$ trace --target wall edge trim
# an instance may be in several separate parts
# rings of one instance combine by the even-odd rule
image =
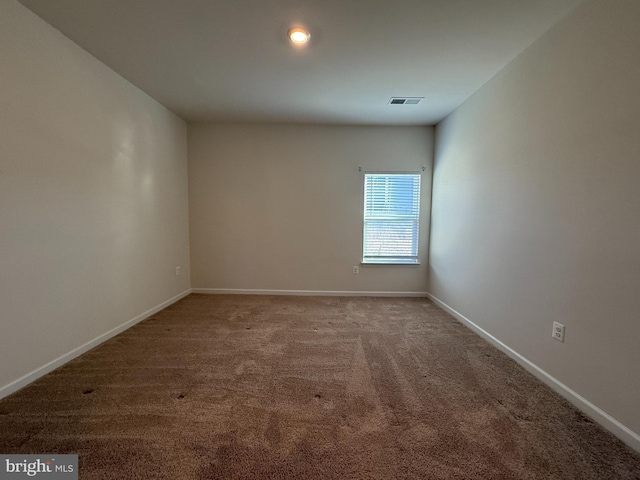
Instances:
[[[640,452],[640,435],[629,428],[576,392],[516,351],[511,348],[431,293],[427,293],[427,297],[452,316],[514,360],[529,372],[597,423],[637,452]]]
[[[337,291],[315,290],[283,290],[261,289],[236,289],[214,288],[192,288],[192,293],[201,294],[220,294],[243,295],[270,295],[293,296],[351,296],[355,297],[359,296],[374,297],[421,297],[425,298],[428,296],[427,292],[403,292],[381,291]]]
[[[106,332],[61,356],[39,367],[27,374],[1,387],[0,388],[0,399],[12,394],[50,372],[106,341],[165,308],[185,297],[191,293],[191,289],[188,289],[183,292],[142,313],[118,326]]]

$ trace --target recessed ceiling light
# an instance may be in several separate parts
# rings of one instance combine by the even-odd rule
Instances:
[[[302,45],[307,43],[310,37],[310,33],[306,30],[302,28],[297,27],[289,30],[288,35],[292,43],[298,45]]]

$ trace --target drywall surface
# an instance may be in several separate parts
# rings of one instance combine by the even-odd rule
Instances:
[[[429,282],[429,292],[541,368],[634,432],[640,433],[640,134],[640,55],[640,2],[629,0],[612,2],[588,1],[545,34],[436,128],[437,146],[434,173]],[[567,326],[564,344],[550,338],[554,320]]]
[[[381,127],[195,123],[188,125],[189,181],[192,281],[193,288],[340,291],[425,292],[433,138],[433,129],[425,127]],[[363,176],[366,171],[423,171],[421,197],[420,266],[389,266],[361,267],[359,276],[352,273],[352,267],[361,265],[362,253]]]
[[[0,388],[9,384],[175,296],[189,289],[188,213],[186,123],[89,55],[14,0],[0,0]],[[175,276],[175,266],[182,266],[182,275]]]

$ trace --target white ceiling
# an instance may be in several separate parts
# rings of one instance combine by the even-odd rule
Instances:
[[[354,124],[422,125],[439,122],[550,27],[578,5],[582,0],[113,0],[20,0],[22,3],[111,68],[187,121],[261,121]],[[306,26],[313,36],[305,49],[291,48],[285,32],[294,25]],[[426,97],[418,106],[387,105],[390,96],[413,96]]]

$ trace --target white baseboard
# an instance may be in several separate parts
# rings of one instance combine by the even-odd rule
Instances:
[[[208,294],[223,294],[246,295],[273,295],[296,296],[351,296],[355,297],[359,296],[372,297],[427,297],[427,292],[401,292],[379,291],[334,291],[312,290],[279,290],[257,289],[232,289],[210,288],[193,288],[191,293]]]
[[[183,298],[191,293],[191,289],[189,289],[148,310],[115,328],[78,347],[54,360],[36,369],[24,376],[0,388],[0,399],[5,397],[13,393],[39,378],[68,362],[127,329]]]
[[[636,451],[640,452],[640,436],[607,413],[580,395],[548,373],[508,346],[463,315],[430,293],[426,293],[428,297],[448,313],[517,362],[529,372],[571,403],[577,408]]]

